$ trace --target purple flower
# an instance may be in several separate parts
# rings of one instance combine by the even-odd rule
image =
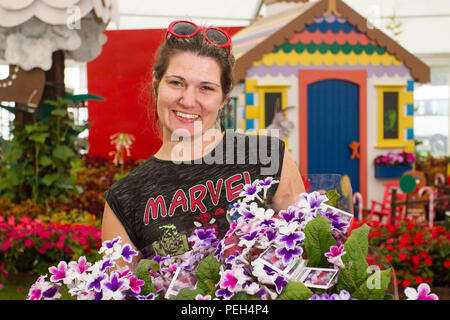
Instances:
[[[340,291],[339,294],[335,293],[332,294],[330,298],[330,300],[350,300],[351,298],[351,296],[349,292],[343,289],[343,290]]]
[[[304,237],[304,234],[302,233],[291,233],[293,234],[285,235],[282,236],[277,240],[285,243],[287,248],[289,249],[293,249],[296,246],[297,242],[303,241]]]
[[[258,181],[254,181],[257,183],[249,184],[248,184],[243,187],[243,191],[241,191],[240,195],[243,196],[255,196],[258,191],[259,182]]]
[[[318,212],[323,216],[330,220],[331,224],[331,226],[339,231],[344,232],[345,232],[345,229],[348,225],[348,223],[344,221],[341,221],[341,216],[339,213],[331,211],[323,211],[320,209],[318,209]]]
[[[289,222],[293,221],[296,217],[296,211],[291,208],[290,210],[288,207],[288,210],[281,210],[280,213],[279,213],[284,220],[289,223]]]
[[[230,291],[226,288],[222,288],[222,289],[217,290],[215,294],[216,294],[217,297],[224,297],[226,299],[230,299],[234,294],[234,293]]]
[[[260,185],[259,184],[260,180],[255,180],[252,184],[248,184],[244,185],[243,189],[238,196],[242,197],[246,197],[242,200],[245,202],[253,201],[256,197],[259,201],[263,202],[262,201],[258,195],[258,193],[261,189]]]
[[[108,259],[104,261],[100,269],[101,272],[104,272],[107,268],[111,267],[115,266],[114,265],[110,259]]]
[[[117,291],[123,286],[124,282],[123,280],[119,280],[118,275],[116,274],[114,274],[109,282],[108,281],[104,283],[104,286],[110,290],[114,292]]]
[[[50,267],[48,271],[54,275],[50,277],[50,281],[55,282],[62,280],[66,278],[67,267],[67,263],[64,261],[60,261],[56,269],[56,267]]]
[[[139,300],[154,300],[156,297],[154,293],[151,293],[145,296],[146,295],[142,296],[144,295],[138,295],[137,298]]]
[[[56,297],[54,296],[58,293],[59,287],[60,286],[55,286],[45,290],[42,294],[42,296],[45,298],[52,299],[50,298]]]
[[[405,295],[407,296],[407,300],[439,300],[438,296],[436,294],[430,293],[431,291],[429,285],[425,283],[422,283],[418,285],[417,292],[414,288],[408,287],[404,290]]]
[[[284,277],[280,276],[278,276],[275,280],[275,284],[277,293],[280,294],[283,289],[288,283]]]
[[[106,275],[102,274],[100,274],[95,280],[88,284],[88,290],[94,290],[98,292],[101,291],[101,283],[106,277]]]
[[[103,291],[98,291],[100,292],[95,292],[94,296],[94,300],[102,300],[103,296]]]
[[[131,262],[133,256],[139,254],[134,250],[132,250],[131,246],[128,244],[126,244],[122,249],[121,255],[124,260],[128,262]]]
[[[264,187],[270,187],[272,184],[277,182],[275,179],[274,181],[272,177],[267,177],[265,180],[261,181],[258,182],[259,186]]]
[[[170,258],[168,257],[162,257],[159,255],[155,256],[152,259],[152,260],[158,262],[161,266],[161,263]]]
[[[211,228],[209,229],[198,229],[194,230],[194,234],[189,237],[187,241],[194,242],[194,247],[200,247],[207,248],[211,246],[217,246],[219,240],[217,238],[215,234],[215,230]]]
[[[263,269],[267,274],[268,275],[270,276],[276,274],[276,271],[266,265],[265,266],[264,264]]]
[[[274,240],[276,238],[277,234],[275,231],[271,230],[267,230],[265,233],[268,240],[270,242]]]
[[[253,232],[242,237],[242,239],[246,240],[247,241],[251,241],[255,239],[256,238],[257,238],[259,232],[257,231],[253,231]]]
[[[283,262],[286,264],[289,263],[294,256],[299,256],[303,251],[301,247],[293,248],[295,249],[289,249],[284,247],[280,249],[276,251],[276,252],[278,256],[283,258]]]

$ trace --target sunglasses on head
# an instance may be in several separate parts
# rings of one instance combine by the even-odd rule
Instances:
[[[166,33],[166,40],[170,34],[179,38],[189,38],[195,36],[199,30],[202,30],[205,38],[208,42],[217,47],[222,48],[228,48],[228,56],[230,56],[231,46],[231,37],[224,31],[218,28],[212,27],[201,27],[189,21],[179,20],[174,21],[170,24]]]

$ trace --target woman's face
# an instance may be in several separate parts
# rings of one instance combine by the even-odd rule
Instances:
[[[216,127],[216,121],[220,108],[223,107],[224,101],[220,80],[221,76],[221,70],[219,65],[213,58],[201,56],[188,52],[183,52],[173,56],[170,61],[168,67],[159,84],[157,90],[157,113],[163,129],[163,138],[170,138],[174,132],[179,136],[188,136],[193,137],[194,135],[203,134],[208,130]]]

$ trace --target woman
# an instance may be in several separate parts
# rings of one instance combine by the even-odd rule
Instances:
[[[298,169],[281,140],[266,136],[252,136],[219,130],[219,115],[227,100],[232,89],[234,57],[231,53],[231,39],[228,34],[218,28],[201,28],[188,21],[174,21],[168,28],[166,39],[159,49],[153,72],[153,93],[156,103],[156,117],[162,140],[162,147],[141,166],[116,183],[107,191],[102,226],[102,240],[109,240],[120,235],[124,243],[130,243],[145,257],[182,254],[189,249],[188,238],[196,228],[214,228],[221,238],[229,228],[226,212],[230,204],[236,201],[245,184],[271,177],[280,181],[267,192],[267,200],[276,211],[287,208],[299,194],[305,191]]]

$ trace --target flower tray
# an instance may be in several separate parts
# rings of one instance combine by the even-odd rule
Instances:
[[[401,166],[375,166],[375,177],[378,178],[399,178],[407,171],[412,170],[412,166],[410,165],[403,165]]]

